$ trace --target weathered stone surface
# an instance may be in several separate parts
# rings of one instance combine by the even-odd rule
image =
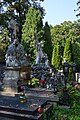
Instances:
[[[21,77],[21,73],[26,73],[26,74],[25,78],[26,76],[25,80],[27,81],[27,79],[29,76],[31,69],[30,67],[7,67],[3,68],[5,69],[3,83],[3,92],[1,92],[1,94],[6,95],[12,95],[13,96],[17,93],[18,89],[16,88],[18,88],[17,84],[18,80],[23,79]],[[27,82],[26,83],[27,85]]]

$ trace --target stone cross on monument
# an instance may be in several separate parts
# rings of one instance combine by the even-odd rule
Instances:
[[[19,32],[19,29],[17,23],[14,19],[11,19],[9,23],[8,24],[8,28],[10,29],[11,35],[11,40],[13,37],[13,39],[17,37],[17,32]]]

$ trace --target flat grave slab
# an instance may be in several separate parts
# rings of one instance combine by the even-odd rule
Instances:
[[[39,99],[33,99],[35,98],[31,99],[33,98],[29,99],[26,99],[26,102],[22,103],[20,102],[19,98],[13,97],[12,97],[8,96],[10,97],[0,96],[0,110],[5,110],[13,112],[17,111],[15,112],[20,113],[21,113],[34,115],[37,110],[39,106],[39,105],[43,107],[45,104],[46,106],[46,103],[47,101]]]
[[[44,108],[45,113],[51,115],[49,114],[52,108],[52,105],[47,103],[47,101],[45,100],[31,98],[27,98],[26,101],[27,102],[22,103],[20,102],[18,97],[4,96],[0,96],[0,116],[3,117],[15,119],[26,120],[24,119],[29,120],[42,120],[43,113],[41,114],[38,113],[39,104],[42,108],[43,110]]]
[[[32,97],[39,98],[51,101],[56,102],[60,101],[59,100],[59,98],[57,94],[54,94],[53,90],[49,90],[44,88],[31,88],[27,90],[26,91],[26,95],[27,97],[31,97],[32,99]]]

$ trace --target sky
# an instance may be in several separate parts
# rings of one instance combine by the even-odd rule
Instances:
[[[47,20],[48,24],[54,25],[53,26],[57,24],[63,23],[65,21],[69,21],[69,20],[73,22],[79,19],[76,17],[76,12],[73,11],[76,9],[77,9],[77,4],[76,4],[78,0],[43,0],[45,1],[41,4],[45,10],[46,15],[45,16],[43,20],[43,22],[44,24]]]

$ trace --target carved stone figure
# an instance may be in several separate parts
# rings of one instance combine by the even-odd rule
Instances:
[[[11,19],[9,23],[8,22],[8,27],[10,30],[11,34],[11,38],[15,37],[16,39],[17,33],[18,31],[19,33],[19,29],[17,23],[14,19]]]
[[[11,45],[9,46],[5,57],[6,57],[6,66],[10,66],[8,67],[12,66],[10,67],[19,66],[26,66],[30,63],[27,61],[27,58],[25,54],[23,46],[20,44],[18,39],[15,39],[13,43],[9,44]]]
[[[43,53],[41,45],[42,45],[42,42],[39,42],[37,36],[35,32],[34,36],[34,40],[36,49],[36,64],[40,63],[42,58],[43,58]]]

